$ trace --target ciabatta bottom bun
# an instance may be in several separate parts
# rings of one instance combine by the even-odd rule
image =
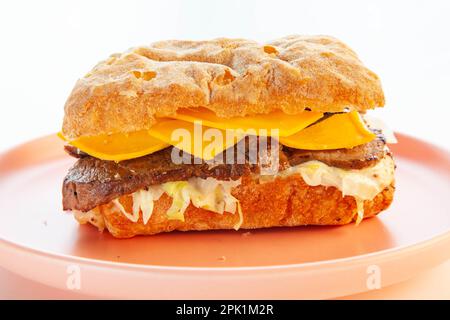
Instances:
[[[177,230],[182,231],[193,231],[221,229],[251,229],[275,227],[314,225],[342,225],[359,221],[363,218],[371,217],[388,208],[392,201],[395,188],[393,178],[394,164],[390,156],[386,155],[385,159],[380,161],[377,168],[365,168],[364,177],[355,182],[351,180],[341,183],[341,188],[345,192],[346,184],[362,195],[375,192],[374,186],[367,182],[369,173],[374,180],[382,180],[377,186],[381,189],[369,200],[353,195],[344,195],[342,190],[334,186],[312,185],[305,182],[305,176],[298,173],[277,176],[269,179],[250,175],[242,177],[239,185],[233,188],[231,193],[239,205],[234,213],[224,212],[222,214],[197,207],[190,202],[183,214],[184,221],[170,219],[167,213],[173,202],[173,198],[164,193],[154,202],[151,216],[145,224],[141,210],[135,223],[121,211],[133,212],[133,195],[124,195],[114,201],[97,207],[87,212],[75,212],[75,217],[81,224],[90,223],[96,226],[101,230],[107,229],[115,238],[127,238],[139,235],[149,235]],[[367,190],[359,190],[363,184],[367,185]],[[352,174],[357,174],[359,170],[352,170]]]

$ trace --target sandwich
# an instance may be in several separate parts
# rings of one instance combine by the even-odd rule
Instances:
[[[76,83],[64,107],[65,113],[60,137],[66,142],[64,148],[76,160],[64,179],[62,189],[63,210],[72,212],[80,224],[88,223],[119,238],[128,238],[138,235],[153,235],[163,232],[232,229],[250,229],[315,225],[342,225],[360,222],[387,209],[393,200],[395,163],[387,145],[388,129],[372,125],[366,114],[370,109],[384,106],[385,100],[379,77],[363,65],[354,51],[337,39],[327,36],[303,36],[293,35],[262,44],[251,40],[223,38],[205,41],[160,41],[147,46],[135,47],[102,61]]]

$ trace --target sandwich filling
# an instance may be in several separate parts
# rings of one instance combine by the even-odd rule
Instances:
[[[147,224],[153,212],[154,202],[159,200],[164,193],[172,198],[172,203],[167,212],[168,219],[184,221],[184,214],[190,203],[195,207],[205,209],[220,214],[226,212],[239,214],[239,221],[234,227],[238,230],[243,221],[243,217],[239,201],[233,195],[233,189],[238,188],[241,183],[241,179],[227,181],[219,180],[210,177],[205,179],[196,177],[183,181],[168,182],[138,190],[131,194],[132,202],[132,210],[128,212],[118,198],[111,200],[117,211],[135,224],[142,215],[142,223]],[[371,200],[393,182],[395,165],[391,155],[387,154],[373,166],[360,169],[344,169],[329,166],[321,161],[312,160],[288,168],[272,176],[253,175],[252,178],[259,180],[259,183],[265,183],[277,178],[281,179],[296,175],[300,175],[306,184],[310,186],[319,186],[334,187],[341,191],[342,196],[353,196],[357,205],[357,213],[356,224],[364,218],[364,201]],[[89,221],[94,224],[102,224],[102,218],[97,216],[94,210],[86,213],[76,211],[77,219],[81,221]]]
[[[357,222],[363,218],[363,201],[372,199],[394,181],[394,162],[385,144],[383,137],[380,133],[377,138],[366,144],[349,149],[323,150],[303,150],[280,146],[278,153],[280,170],[276,175],[259,175],[259,165],[253,165],[247,162],[243,164],[224,164],[212,166],[205,162],[198,164],[174,164],[170,157],[173,146],[147,156],[120,162],[101,160],[90,156],[72,147],[65,148],[72,156],[80,158],[70,170],[64,181],[63,188],[63,204],[65,210],[75,210],[80,221],[89,219],[93,216],[92,209],[104,204],[113,203],[118,212],[133,222],[137,222],[141,216],[144,225],[150,220],[155,202],[164,194],[172,198],[172,204],[167,213],[168,219],[184,220],[184,213],[189,205],[221,214],[225,212],[242,214],[238,200],[233,195],[233,189],[239,187],[242,177],[250,176],[262,183],[278,178],[282,179],[296,174],[301,176],[305,183],[311,186],[335,187],[341,191],[343,196],[353,196],[357,204]],[[120,201],[120,197],[131,194],[132,208],[127,210]],[[236,227],[243,222],[241,218]]]
[[[172,161],[173,146],[146,156],[119,162],[102,160],[87,155],[72,147],[65,148],[72,156],[80,158],[70,169],[63,182],[63,210],[78,210],[86,212],[100,205],[108,203],[122,195],[129,194],[148,187],[174,181],[186,181],[192,178],[212,178],[223,181],[237,180],[246,175],[260,173],[260,164],[251,163],[249,158],[250,144],[245,144],[245,163],[240,163],[212,165],[206,162],[195,163],[194,159],[188,164],[177,164]],[[348,170],[353,169],[361,169],[374,166],[386,155],[385,142],[381,134],[377,138],[366,144],[349,149],[323,150],[304,150],[291,148],[280,145],[276,151],[279,159],[279,172],[294,166],[313,160],[321,162],[329,166]],[[268,152],[273,155],[272,149]],[[269,149],[272,144],[268,144]]]
[[[239,202],[233,195],[233,190],[239,187],[242,178],[250,177],[262,183],[278,178],[282,179],[294,175],[299,175],[308,186],[334,187],[341,191],[342,196],[353,196],[357,205],[357,223],[364,217],[363,206],[365,200],[371,200],[393,182],[395,166],[381,131],[367,128],[365,122],[357,112],[330,114],[304,112],[300,115],[292,116],[281,113],[256,116],[252,118],[224,121],[207,110],[187,111],[178,114],[174,119],[162,119],[148,131],[79,139],[66,147],[66,151],[72,156],[80,158],[70,170],[63,183],[63,209],[77,211],[78,219],[86,212],[89,218],[94,209],[102,205],[113,204],[117,211],[131,221],[137,223],[142,215],[142,223],[147,224],[152,215],[155,201],[165,194],[173,200],[166,214],[169,220],[184,220],[184,214],[189,205],[221,214],[225,212],[242,214]],[[206,128],[212,129],[223,138],[228,126],[234,135],[217,149],[198,147],[198,139],[204,138],[202,130]],[[190,138],[183,143],[176,143],[173,133],[178,130],[187,132]],[[237,137],[238,127],[245,126],[246,122],[250,122],[255,132]],[[268,175],[264,173],[264,167],[271,163],[276,165],[276,172]],[[125,207],[120,200],[124,196],[130,196],[133,205]],[[174,161],[174,155],[183,153],[182,161]],[[273,132],[263,128],[282,127],[272,136]],[[196,120],[204,121],[209,127],[197,126]],[[261,147],[266,149],[266,153],[261,157]],[[259,143],[261,139],[265,141],[264,148]],[[243,223],[241,218],[235,228]]]

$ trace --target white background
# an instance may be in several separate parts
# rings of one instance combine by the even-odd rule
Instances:
[[[169,38],[194,39],[205,39],[222,36],[251,38],[262,41],[290,34],[329,34],[339,38],[351,46],[365,63],[381,77],[387,100],[386,108],[374,113],[384,119],[395,130],[426,139],[450,149],[449,133],[450,97],[450,1],[232,1],[130,1],[1,1],[0,9],[0,151],[30,139],[59,131],[63,115],[63,105],[77,78],[85,74],[97,61],[105,58],[111,53],[125,50],[129,47]]]

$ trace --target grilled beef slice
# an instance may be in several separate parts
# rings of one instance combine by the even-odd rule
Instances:
[[[158,152],[138,158],[119,162],[101,160],[85,154],[72,147],[66,147],[66,151],[73,156],[79,158],[69,171],[63,182],[63,210],[73,210],[88,211],[101,204],[105,204],[122,195],[131,193],[151,185],[172,181],[186,180],[192,177],[206,178],[211,177],[221,180],[235,180],[247,173],[259,173],[259,165],[247,162],[242,164],[223,164],[213,165],[203,162],[199,164],[176,164],[171,160],[172,146]],[[332,166],[347,169],[359,169],[375,165],[384,155],[385,142],[380,135],[378,138],[366,144],[349,149],[323,150],[319,151],[301,150],[280,146],[279,153],[280,170],[312,160],[317,160]],[[248,147],[245,154],[248,161]]]

